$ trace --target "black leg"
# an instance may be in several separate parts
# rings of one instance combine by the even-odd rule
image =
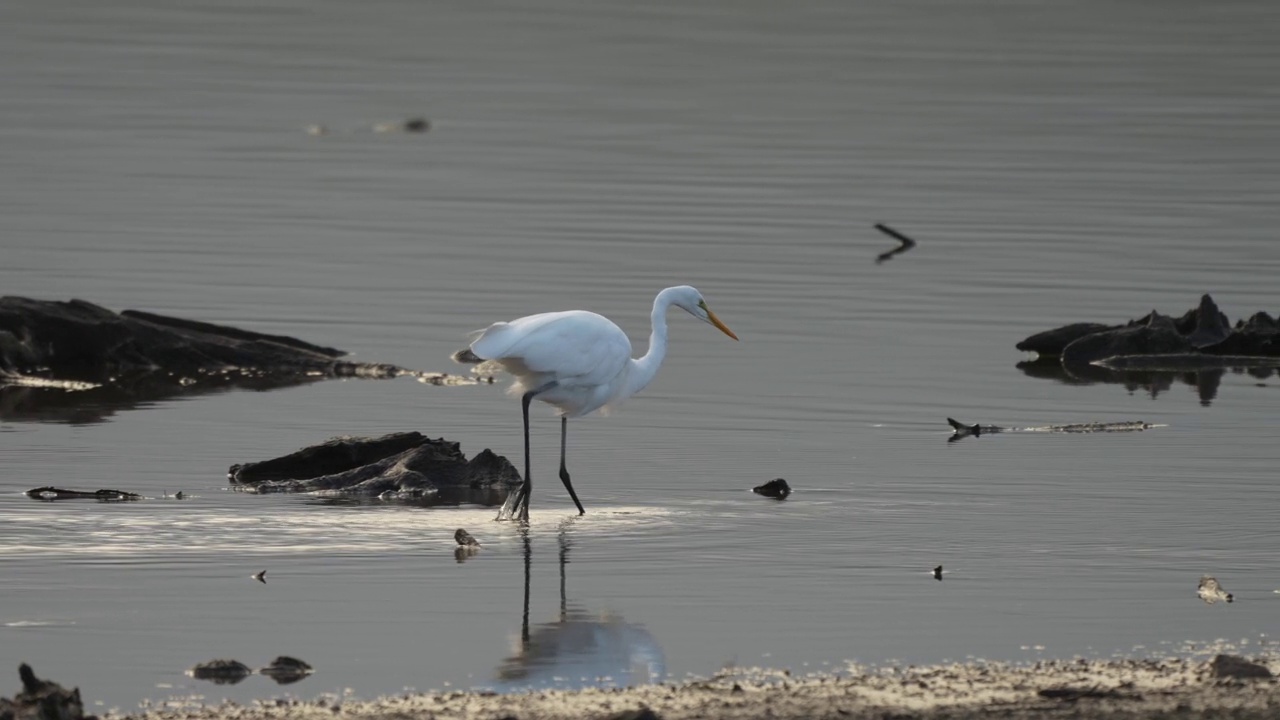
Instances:
[[[561,457],[560,462],[559,475],[579,511],[581,515],[586,513],[572,486],[569,474],[566,467],[567,421],[567,417],[562,417]]]
[[[513,508],[513,516],[527,522],[531,495],[531,460],[529,422],[529,409],[533,397],[545,388],[538,388],[524,393],[522,397],[522,407],[525,459],[525,472],[522,484],[518,492],[516,504]]]

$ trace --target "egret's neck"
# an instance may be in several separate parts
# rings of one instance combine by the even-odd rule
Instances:
[[[643,389],[653,380],[665,359],[668,343],[667,311],[672,305],[671,295],[665,290],[655,298],[651,314],[651,333],[647,352],[640,358],[632,360],[627,383],[627,395],[631,395]]]

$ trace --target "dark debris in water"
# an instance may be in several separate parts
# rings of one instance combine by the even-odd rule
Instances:
[[[29,498],[45,501],[76,499],[86,499],[109,502],[114,501],[134,501],[144,499],[141,495],[129,492],[111,489],[101,489],[94,491],[87,491],[73,490],[46,486],[29,490],[25,493]]]
[[[753,488],[752,491],[757,494],[764,496],[782,500],[787,498],[791,492],[791,488],[785,479],[778,478],[761,485]]]

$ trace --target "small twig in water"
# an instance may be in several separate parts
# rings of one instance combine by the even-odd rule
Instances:
[[[881,232],[899,241],[902,244],[898,247],[880,254],[877,256],[876,263],[880,264],[890,259],[894,256],[907,251],[914,247],[916,243],[914,240],[882,223],[878,223],[873,226]]]

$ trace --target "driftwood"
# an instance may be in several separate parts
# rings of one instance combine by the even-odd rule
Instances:
[[[953,418],[947,418],[947,422],[951,426],[953,433],[948,442],[954,442],[964,438],[1000,433],[1060,433],[1073,434],[1137,432],[1165,426],[1138,421],[1102,422],[1016,427],[1004,427],[995,425],[965,424]]]
[[[101,489],[94,491],[83,491],[58,488],[50,486],[46,486],[29,490],[25,493],[28,497],[39,500],[47,501],[73,499],[88,499],[100,501],[131,501],[144,499],[141,495],[124,491],[109,489]]]
[[[249,493],[301,492],[333,496],[358,496],[388,499],[432,499],[444,502],[471,502],[489,505],[501,504],[511,486],[520,484],[520,475],[508,460],[485,449],[468,461],[457,443],[427,437],[417,432],[391,434],[377,438],[341,437],[272,460],[234,465],[228,471],[229,480]]]

